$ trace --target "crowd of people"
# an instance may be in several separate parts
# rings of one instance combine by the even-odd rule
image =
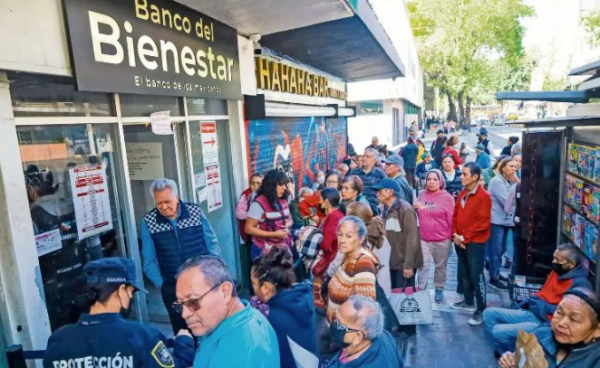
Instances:
[[[361,156],[349,148],[349,157],[334,170],[317,174],[315,182],[293,193],[289,177],[278,169],[250,176],[250,186],[241,195],[236,210],[241,239],[246,243],[253,297],[250,301],[242,300],[206,216],[197,205],[180,201],[176,183],[166,178],[155,181],[149,190],[157,206],[144,217],[141,230],[144,274],[160,289],[176,337],[173,351],[167,349],[165,337],[153,328],[125,320],[137,291],[144,292],[132,261],[122,258],[107,258],[86,264],[90,313],[83,315],[79,323],[57,330],[50,339],[43,366],[70,366],[80,360],[120,359],[123,366],[196,367],[298,367],[298,349],[312,354],[322,367],[403,367],[397,341],[416,335],[416,325],[400,325],[387,299],[395,292],[411,288],[428,289],[429,273],[433,272],[435,302],[444,302],[449,257],[454,247],[458,259],[457,292],[464,297],[453,302],[452,308],[472,312],[468,324],[475,327],[484,323],[494,340],[501,368],[518,367],[513,351],[519,330],[536,333],[551,367],[600,367],[600,300],[585,277],[582,250],[571,245],[560,245],[554,255],[553,270],[542,290],[517,309],[486,308],[486,288],[507,289],[506,279],[501,275],[502,260],[520,224],[518,216],[520,181],[520,150],[514,137],[509,138],[510,156],[499,156],[490,168],[494,153],[485,133],[480,135],[476,162],[467,159],[456,148],[459,138],[440,129],[429,151],[413,133],[399,153],[381,147],[376,136]],[[95,343],[103,336],[112,340],[107,344]],[[489,271],[489,282],[483,273],[486,266]],[[485,153],[487,161],[478,158]]]

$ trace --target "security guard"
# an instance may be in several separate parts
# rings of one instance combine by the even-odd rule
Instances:
[[[112,257],[89,262],[84,268],[87,277],[88,297],[91,306],[90,313],[82,315],[78,323],[60,328],[50,337],[43,362],[44,368],[125,368],[150,367],[163,368],[192,367],[195,353],[193,339],[187,330],[180,331],[175,341],[175,346],[173,356],[166,345],[167,338],[155,328],[138,323],[125,320],[131,311],[133,295],[136,291],[148,292],[136,282],[136,269],[132,260],[118,257]]]

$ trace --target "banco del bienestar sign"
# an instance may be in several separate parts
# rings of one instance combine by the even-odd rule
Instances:
[[[175,2],[166,0],[64,0],[73,62],[78,89],[84,91],[129,93],[241,99],[240,77],[236,30]]]

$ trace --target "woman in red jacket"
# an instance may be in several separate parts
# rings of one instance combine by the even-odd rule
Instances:
[[[446,142],[446,147],[444,151],[443,152],[442,157],[444,157],[450,154],[453,156],[455,163],[455,169],[458,170],[460,164],[463,164],[463,160],[461,158],[459,153],[454,147],[458,142],[458,137],[455,135],[451,135],[449,139]]]
[[[344,215],[339,209],[341,198],[339,193],[336,189],[330,188],[325,188],[320,193],[320,201],[319,205],[323,210],[326,216],[319,226],[323,236],[323,238],[319,246],[323,253],[322,257],[315,265],[312,270],[315,280],[315,285],[321,285],[326,275],[326,271],[338,252],[337,229],[340,222]],[[323,308],[325,298],[321,299],[320,291],[320,287],[314,289],[315,303],[317,305],[323,303]]]

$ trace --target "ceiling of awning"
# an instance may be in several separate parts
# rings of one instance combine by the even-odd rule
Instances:
[[[178,2],[211,17],[236,29],[241,34],[247,36],[255,33],[266,35],[353,16],[354,14],[349,4],[344,0],[217,0],[175,0]]]

